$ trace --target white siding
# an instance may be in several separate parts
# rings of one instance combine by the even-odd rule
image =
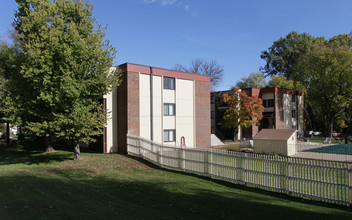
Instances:
[[[295,110],[296,112],[296,116],[297,116],[296,102],[292,102],[292,95],[290,94],[283,94],[283,98],[284,106],[283,104],[284,118],[284,128],[287,129],[293,129],[293,126],[296,126],[297,129],[297,125],[296,118],[292,118],[292,110]]]
[[[160,76],[153,76],[153,136],[154,142],[158,143],[162,143],[163,135],[162,120],[163,112],[162,93],[162,77]]]
[[[163,79],[159,76],[153,76],[153,136],[154,142],[160,143],[164,143],[164,130],[176,130],[176,142],[166,142],[167,145],[180,145],[181,136],[185,137],[186,147],[194,147],[195,138],[194,137],[194,82],[191,80],[176,79],[175,85],[175,90],[163,89]],[[149,140],[151,136],[150,107],[150,75],[144,74],[140,74],[139,81],[140,121],[140,136]],[[164,103],[171,103],[175,104],[175,116],[164,116]]]
[[[149,140],[151,139],[150,122],[150,75],[142,74],[140,74],[139,77],[139,114],[140,124],[139,122],[140,129],[139,127],[140,136]]]
[[[190,80],[177,79],[176,82],[176,144],[179,143],[180,145],[180,140],[182,136],[185,137],[185,141],[186,147],[194,147],[194,140],[195,142],[194,133],[194,82]]]
[[[298,114],[298,129],[297,127],[299,133],[303,134],[304,124],[304,100],[303,96],[298,96],[298,112],[297,110]]]
[[[103,96],[106,100],[106,108],[108,115],[106,130],[106,141],[107,153],[116,152],[117,152],[117,145],[118,147],[117,138],[118,138],[117,131],[117,91],[115,90]]]
[[[175,90],[164,89],[163,92],[163,99],[164,103],[175,103]],[[176,88],[177,86],[177,81],[176,83]]]

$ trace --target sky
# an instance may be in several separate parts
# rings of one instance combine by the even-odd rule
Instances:
[[[265,63],[260,57],[261,52],[267,50],[274,42],[292,31],[309,34],[313,36],[329,38],[339,34],[346,34],[352,32],[352,0],[211,0],[89,0],[94,5],[93,14],[99,24],[107,25],[106,36],[118,52],[113,64],[118,65],[127,62],[169,69],[173,69],[175,64],[190,65],[192,60],[196,58],[201,58],[209,61],[213,59],[224,68],[224,77],[216,90],[227,90],[243,77],[247,77],[251,72],[258,72]],[[17,6],[15,0],[0,0],[0,38],[6,38],[6,34],[12,23]]]

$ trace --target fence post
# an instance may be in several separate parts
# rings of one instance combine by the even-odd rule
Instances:
[[[287,158],[288,166],[288,194],[291,195],[292,191],[292,158]]]
[[[159,146],[160,152],[160,164],[161,166],[164,165],[163,162],[163,145],[161,145]]]
[[[245,185],[247,185],[247,153],[244,153],[244,171],[243,180]]]
[[[209,152],[208,150],[209,154],[209,161],[208,159],[209,163],[209,174],[212,178],[213,172],[213,155],[212,150],[211,148]]]
[[[348,182],[349,188],[349,205],[351,208],[352,204],[352,164],[349,164],[348,167],[349,173],[348,171],[349,175],[349,184]]]
[[[182,148],[182,168],[184,171],[186,167],[185,166],[185,150],[186,149]]]

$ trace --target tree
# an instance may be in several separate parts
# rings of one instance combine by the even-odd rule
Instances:
[[[199,58],[197,58],[193,60],[191,64],[188,68],[180,64],[176,64],[173,70],[186,72],[199,74],[203,75],[208,76],[211,78],[211,91],[215,91],[216,88],[222,80],[224,71],[222,66],[219,65],[215,60],[207,61],[204,60]]]
[[[279,40],[275,41],[272,46],[267,49],[269,50],[261,52],[261,58],[265,60],[266,65],[260,69],[269,76],[280,75],[284,76],[288,79],[291,79],[295,81],[299,81],[304,84],[305,79],[296,69],[297,63],[299,58],[310,50],[317,46],[324,45],[327,41],[323,38],[316,38],[306,33],[300,34],[292,30],[285,38],[281,37]]]
[[[7,144],[11,143],[10,142],[9,129],[9,123],[20,125],[22,123],[20,115],[21,115],[27,112],[21,106],[22,98],[27,96],[29,92],[25,89],[26,81],[19,75],[20,63],[23,58],[23,54],[20,49],[18,43],[15,41],[12,45],[8,43],[2,42],[0,45],[0,114],[2,118],[3,116],[7,124],[7,136],[6,134]],[[11,105],[16,102],[17,106]]]
[[[241,78],[241,80],[237,82],[235,87],[238,88],[242,89],[251,88],[259,88],[257,89],[263,88],[267,86],[267,81],[266,83],[265,76],[261,73],[252,73],[247,77],[245,77]]]
[[[25,54],[24,59],[21,63],[20,75],[26,82],[25,88],[33,92],[21,103],[23,108],[27,110],[30,117],[26,117],[26,127],[37,135],[46,137],[55,136],[62,139],[68,139],[74,142],[75,159],[79,159],[80,155],[79,142],[88,142],[95,141],[92,137],[101,133],[106,121],[106,114],[99,100],[106,93],[119,84],[119,76],[116,70],[110,70],[116,51],[104,38],[105,34],[101,25],[96,24],[95,19],[92,15],[92,5],[85,1],[74,0],[70,1],[64,0],[16,0],[19,5],[18,10],[15,14],[14,28],[19,34],[19,40],[21,51]],[[16,108],[18,103],[12,103]]]
[[[220,104],[228,106],[224,111],[224,115],[222,121],[222,126],[225,128],[231,128],[235,129],[235,133],[236,135],[238,126],[245,128],[251,127],[254,123],[258,125],[263,116],[262,115],[264,108],[262,105],[262,100],[258,97],[253,97],[249,96],[244,92],[239,91],[241,90],[234,88],[235,93],[230,95],[228,94],[224,94],[220,102]]]
[[[285,89],[294,90],[304,92],[306,92],[306,88],[299,82],[298,81],[296,82],[292,80],[288,80],[285,76],[278,75],[280,76],[272,76],[268,84],[269,87],[275,87]]]
[[[323,115],[327,117],[327,121],[329,125],[329,132],[331,137],[333,131],[334,123],[335,122],[342,124],[341,120],[347,121],[349,117],[349,109],[352,103],[352,90],[350,89],[352,86],[352,53],[349,47],[332,48],[325,46],[324,47],[320,47],[308,52],[308,53],[300,58],[298,64],[298,69],[302,74],[305,73],[309,83],[307,88],[309,101],[317,108],[322,110]]]

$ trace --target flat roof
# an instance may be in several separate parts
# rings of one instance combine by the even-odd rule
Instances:
[[[144,74],[151,74],[151,69],[153,73],[153,75],[160,76],[172,77],[180,79],[193,80],[203,82],[209,82],[210,84],[210,77],[208,76],[203,75],[194,73],[183,72],[181,71],[171,70],[163,68],[148,66],[139,64],[129,63],[125,63],[118,66],[121,70],[125,71],[138,72]]]

